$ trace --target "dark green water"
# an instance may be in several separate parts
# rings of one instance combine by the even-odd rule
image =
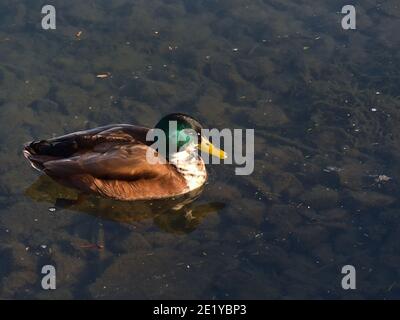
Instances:
[[[346,31],[341,28],[341,9],[346,1],[242,0],[141,0],[51,1],[57,10],[57,30],[43,31],[40,26],[42,1],[1,0],[0,9],[0,298],[154,298],[218,299],[223,298],[305,298],[320,299],[343,298],[400,298],[400,212],[399,208],[400,68],[400,7],[397,0],[353,1],[357,11],[357,30]],[[128,123],[153,126],[161,116],[171,112],[184,112],[195,116],[208,128],[255,128],[255,172],[249,176],[236,176],[232,165],[209,165],[210,180],[202,195],[193,205],[194,220],[188,221],[180,215],[140,205],[103,202],[97,198],[81,207],[49,211],[57,197],[73,197],[72,192],[38,175],[29,167],[21,152],[23,142],[112,123]],[[40,270],[47,263],[57,268],[57,290],[42,291]],[[341,287],[341,267],[348,263],[357,269],[357,290],[344,291]],[[98,79],[95,75],[108,72],[112,77]],[[80,40],[74,36],[81,30]]]

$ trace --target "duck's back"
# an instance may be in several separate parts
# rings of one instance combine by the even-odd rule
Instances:
[[[67,158],[92,149],[101,144],[108,143],[116,144],[127,143],[146,144],[146,135],[149,129],[144,127],[135,126],[126,124],[113,124],[86,130],[80,131],[44,140],[37,140],[29,142],[24,145],[24,155],[30,162],[32,166],[40,171],[44,169],[43,164],[48,161]]]

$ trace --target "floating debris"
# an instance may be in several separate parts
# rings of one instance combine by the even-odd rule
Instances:
[[[79,248],[86,249],[100,249],[98,250],[104,249],[104,245],[92,243],[88,243],[90,244],[83,244],[79,245],[78,244]]]
[[[96,78],[104,79],[110,77],[111,75],[111,73],[109,72],[105,73],[96,75]]]
[[[342,171],[342,169],[337,167],[331,166],[329,166],[323,169],[324,172],[338,172]]]
[[[375,176],[375,182],[387,182],[391,180],[392,180],[392,178],[386,175],[377,175],[379,176]]]

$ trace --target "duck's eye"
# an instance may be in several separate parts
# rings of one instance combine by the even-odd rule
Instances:
[[[183,130],[183,131],[185,135],[190,137],[192,139],[196,137],[197,136],[197,132],[193,131],[195,130],[190,129],[187,129]]]

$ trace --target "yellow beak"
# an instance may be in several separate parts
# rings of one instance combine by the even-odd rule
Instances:
[[[226,159],[227,157],[227,153],[222,150],[221,150],[213,145],[212,144],[207,138],[203,137],[201,137],[201,142],[198,146],[198,147],[201,151],[205,153],[210,154],[217,157],[221,159]]]

